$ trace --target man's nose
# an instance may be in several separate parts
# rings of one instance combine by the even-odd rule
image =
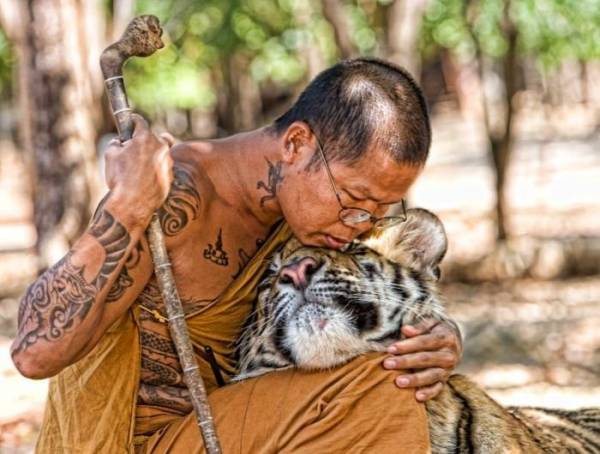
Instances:
[[[293,284],[295,288],[302,289],[306,288],[311,277],[318,269],[318,264],[315,259],[308,257],[304,257],[297,261],[283,267],[280,273],[280,282],[286,284]]]

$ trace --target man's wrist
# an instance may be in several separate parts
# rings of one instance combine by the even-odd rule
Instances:
[[[150,222],[152,216],[155,210],[152,206],[149,206],[147,202],[138,198],[132,197],[118,190],[112,190],[108,196],[102,208],[108,211],[114,217],[131,233],[138,230],[145,231]]]

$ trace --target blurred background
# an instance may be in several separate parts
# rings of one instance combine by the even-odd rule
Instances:
[[[436,212],[446,225],[450,243],[442,286],[450,311],[464,327],[467,348],[459,371],[468,373],[502,403],[562,407],[600,405],[600,186],[600,0],[203,0],[0,0],[0,317],[0,452],[30,452],[41,420],[47,382],[22,379],[11,364],[8,350],[21,294],[38,273],[61,257],[85,228],[94,207],[104,191],[101,150],[115,132],[106,101],[98,61],[101,50],[118,37],[135,14],[156,14],[165,28],[166,47],[149,58],[131,60],[126,67],[125,78],[132,105],[150,121],[157,132],[167,130],[180,139],[220,137],[266,124],[284,111],[318,72],[344,58],[362,55],[379,56],[406,67],[424,87],[432,116],[434,143],[426,170],[411,192],[409,202]]]

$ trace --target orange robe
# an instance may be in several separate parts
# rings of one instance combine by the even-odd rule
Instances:
[[[400,390],[392,383],[397,371],[386,371],[381,367],[382,354],[369,354],[331,371],[307,372],[290,369],[276,372],[218,389],[210,365],[198,356],[198,363],[208,391],[224,453],[339,452],[423,453],[429,451],[427,421],[424,406],[414,400],[414,390]],[[113,325],[89,354],[51,379],[44,418],[36,449],[40,453],[123,453],[140,452],[189,454],[203,451],[202,440],[193,415],[182,415],[165,408],[136,404],[141,358],[138,321],[139,306],[133,305],[131,310]],[[234,343],[256,297],[256,288],[270,254],[291,237],[291,230],[283,223],[256,254],[240,275],[215,302],[186,317],[191,339],[197,347],[210,346],[226,380],[235,374]]]

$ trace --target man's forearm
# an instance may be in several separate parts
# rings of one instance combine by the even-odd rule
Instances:
[[[126,216],[114,216],[109,197],[106,204],[101,204],[86,232],[60,261],[44,273],[30,286],[20,303],[17,336],[12,346],[11,353],[16,366],[24,375],[37,378],[53,375],[71,363],[97,333],[98,326],[103,314],[106,298],[116,280],[129,254],[143,233],[145,225],[137,225],[131,220],[122,221]],[[121,290],[126,281],[119,280]]]

